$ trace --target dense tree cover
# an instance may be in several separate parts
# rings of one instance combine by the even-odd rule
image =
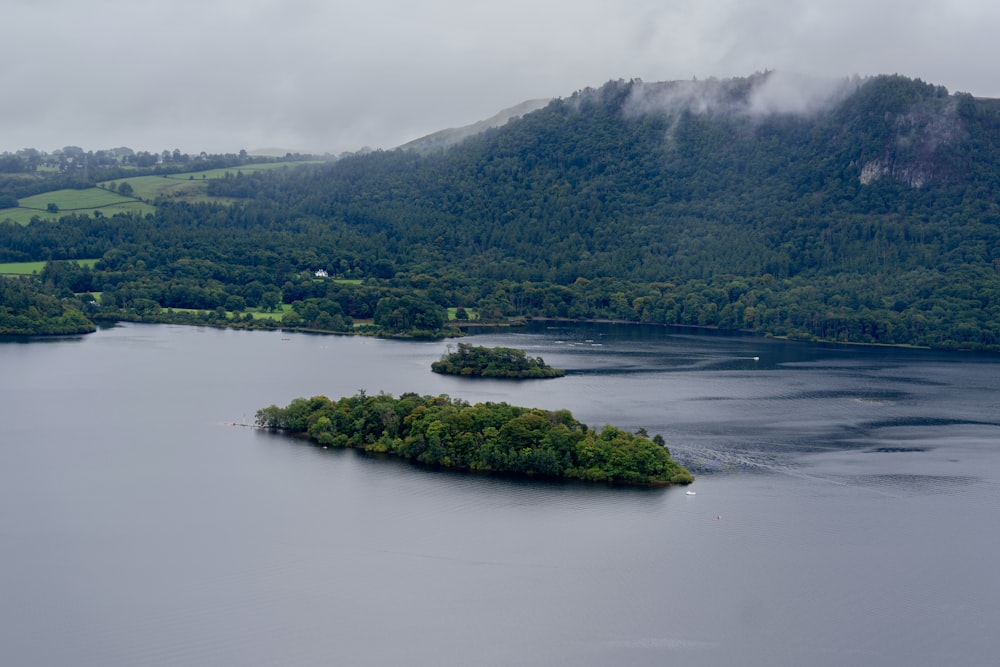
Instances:
[[[423,296],[410,294],[388,295],[378,300],[373,316],[374,324],[388,331],[408,331],[428,335],[438,331],[442,328],[447,320],[447,313],[442,306]]]
[[[0,335],[59,335],[88,333],[94,331],[96,327],[81,311],[86,307],[82,300],[60,299],[37,289],[33,282],[26,278],[7,278],[0,276]]]
[[[153,216],[76,217],[21,226],[0,224],[0,261],[103,258],[87,277],[90,290],[109,292],[105,316],[157,318],[156,307],[213,310],[242,299],[250,307],[326,299],[339,303],[345,317],[390,330],[431,331],[445,322],[445,307],[473,308],[486,321],[528,316],[598,318],[743,329],[797,338],[1000,350],[1000,167],[1000,105],[895,75],[843,83],[844,94],[810,114],[753,111],[769,74],[744,79],[656,84],[618,81],[574,95],[439,153],[375,152],[296,173],[255,173],[211,182],[213,195],[238,198],[238,205],[164,203]],[[317,269],[328,271],[331,280],[315,280]],[[333,279],[362,280],[348,286]]]
[[[285,198],[303,213],[381,241],[382,251],[401,269],[442,280],[465,279],[476,308],[487,314],[594,317],[740,328],[793,337],[970,348],[996,347],[1000,307],[1000,212],[992,190],[999,184],[1000,105],[893,75],[844,84],[854,91],[827,109],[811,114],[755,115],[742,111],[761,82],[754,78],[694,86],[707,108],[656,102],[681,96],[676,84],[610,83],[600,89],[584,91],[433,157],[401,152],[377,153],[345,160],[295,183],[257,178],[256,200]]]
[[[661,438],[650,439],[609,425],[598,431],[576,421],[568,410],[551,411],[513,406],[505,403],[483,403],[472,405],[459,399],[404,394],[397,399],[385,394],[369,396],[362,392],[333,401],[324,396],[295,399],[283,409],[275,405],[257,411],[255,421],[259,427],[307,434],[310,439],[324,446],[348,446],[379,453],[389,453],[423,464],[463,470],[509,473],[647,485],[690,483],[694,476],[671,458]]]
[[[548,366],[541,357],[530,357],[522,350],[503,347],[490,348],[459,343],[457,349],[446,352],[439,361],[433,362],[431,366],[432,371],[437,373],[476,377],[509,378],[523,379],[528,378],[551,378],[564,376],[566,371]]]

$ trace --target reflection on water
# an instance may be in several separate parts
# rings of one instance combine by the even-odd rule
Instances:
[[[918,350],[799,344],[764,338],[662,327],[636,327],[612,324],[580,326],[536,323],[517,333],[480,332],[481,344],[514,344],[568,371],[561,394],[594,423],[611,422],[664,434],[674,455],[699,474],[800,471],[805,453],[893,447],[925,448],[925,444],[966,427],[982,427],[984,443],[999,440],[1000,425],[989,405],[1000,386],[998,358],[987,355],[951,355]],[[880,476],[855,477],[852,484],[879,484]],[[601,341],[600,351],[587,343]]]
[[[540,381],[472,380],[429,372],[448,344],[126,324],[73,340],[0,344],[0,368],[15,381],[0,384],[0,530],[5,566],[0,572],[0,663],[15,665],[393,664],[644,665],[988,665],[995,661],[1000,585],[991,565],[1000,555],[1000,535],[993,528],[1000,505],[1000,359],[992,356],[799,344],[751,336],[654,327],[536,323],[518,330],[475,330],[472,343],[519,347],[569,372],[563,379]],[[692,489],[630,489],[455,474],[341,450],[325,450],[279,435],[225,425],[252,421],[256,409],[300,396],[352,394],[406,391],[571,410],[579,420],[663,434],[673,454],[699,475]]]

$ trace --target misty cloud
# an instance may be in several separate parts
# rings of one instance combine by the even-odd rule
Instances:
[[[857,74],[899,73],[981,96],[1000,96],[994,65],[1000,58],[1000,44],[992,33],[1000,21],[1000,5],[982,0],[861,2],[857,0],[709,0],[698,4],[676,0],[581,0],[481,2],[474,0],[369,0],[363,4],[314,0],[91,0],[11,0],[4,5],[5,38],[0,41],[0,86],[6,97],[0,108],[0,151],[32,147],[48,150],[71,144],[93,149],[127,145],[137,149],[227,152],[264,147],[334,153],[366,146],[389,148],[444,128],[468,125],[528,99],[559,97],[618,78],[657,81],[744,77],[756,71],[796,72],[838,80]],[[753,109],[805,113],[824,102],[827,89],[811,90],[794,81],[772,78],[751,105]],[[693,96],[688,104],[715,104],[712,99]]]
[[[731,79],[690,80],[669,82],[641,83],[634,86],[625,105],[625,115],[693,113],[698,115],[717,114],[733,114],[754,117],[775,114],[807,115],[828,109],[855,91],[863,81],[857,77],[835,79],[780,72],[769,72]]]
[[[747,111],[752,115],[785,114],[808,115],[830,108],[857,90],[862,81],[856,77],[839,79],[806,76],[800,74],[780,72],[772,72],[753,88],[749,97]]]

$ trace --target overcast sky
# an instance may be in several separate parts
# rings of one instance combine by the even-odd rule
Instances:
[[[341,153],[365,147],[389,148],[440,129],[470,124],[527,99],[568,96],[577,90],[618,78],[650,81],[747,75],[765,69],[830,76],[898,73],[979,96],[1000,97],[1000,38],[1000,3],[992,0],[499,0],[93,0],[0,0],[0,152],[30,147],[50,151],[71,144],[91,150],[121,146],[150,151],[227,152],[274,147],[292,151]]]

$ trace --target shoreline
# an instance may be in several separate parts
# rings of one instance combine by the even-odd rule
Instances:
[[[523,472],[508,470],[491,470],[427,463],[390,451],[381,451],[356,445],[324,445],[304,432],[294,431],[282,428],[232,422],[224,422],[225,427],[247,427],[260,432],[295,440],[315,449],[330,451],[351,451],[359,455],[386,461],[394,461],[421,469],[466,475],[527,480],[544,483],[590,486],[601,485],[612,487],[644,489],[664,489],[672,487],[686,487],[694,483],[695,479],[693,473],[690,481],[676,482],[660,480],[640,482],[617,479],[596,480],[574,477],[550,475],[536,472]]]
[[[516,328],[525,326],[530,322],[550,322],[580,324],[606,324],[686,329],[700,331],[741,334],[790,342],[847,346],[875,347],[946,352],[998,354],[1000,349],[920,345],[909,343],[887,343],[837,340],[815,337],[807,338],[785,335],[779,335],[742,328],[730,329],[714,326],[599,318],[595,319],[521,316],[498,322],[466,321],[460,323],[454,320],[448,323],[438,332],[421,331],[417,332],[338,331],[309,328],[274,326],[241,326],[241,322],[192,322],[172,321],[168,318],[148,318],[127,315],[97,317],[93,320],[96,326],[94,330],[60,333],[29,334],[0,334],[0,340],[31,339],[43,339],[68,336],[83,336],[95,332],[104,326],[113,326],[121,322],[203,327],[249,331],[279,331],[287,333],[305,333],[317,335],[364,336],[396,340],[441,340],[449,338],[460,338],[468,335],[467,330],[489,328]]]
[[[842,341],[818,338],[807,340],[784,335],[776,335],[768,333],[763,333],[750,329],[728,329],[715,326],[682,324],[614,319],[580,319],[572,318],[528,317],[526,322],[551,322],[630,325],[651,326],[666,328],[672,327],[700,331],[714,331],[724,333],[739,333],[761,338],[768,338],[782,341],[817,344],[844,345],[936,351],[959,352],[977,351],[991,353],[997,351],[987,350],[965,350],[952,348],[927,346],[903,343],[886,343],[851,341]]]

